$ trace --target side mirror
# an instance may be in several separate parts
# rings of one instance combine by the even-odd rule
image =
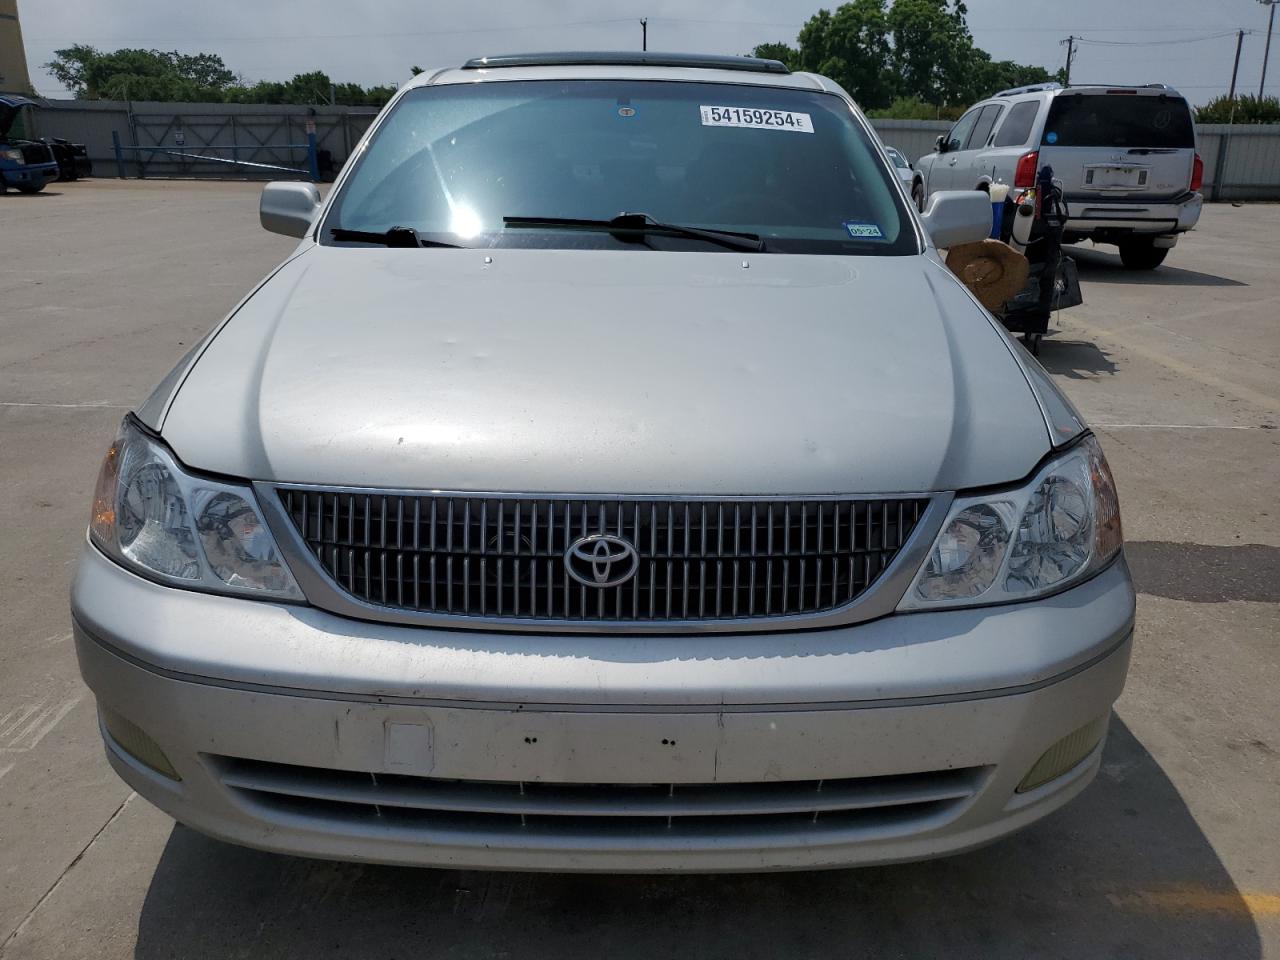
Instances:
[[[940,134],[935,139],[935,151],[938,153],[945,153],[947,148],[947,134]]]
[[[260,200],[260,223],[268,231],[296,238],[305,236],[322,204],[318,189],[313,183],[303,182],[279,181],[265,184]]]
[[[943,191],[933,194],[921,218],[928,233],[937,247],[948,248],[958,244],[981,241],[991,235],[993,219],[991,200],[986,192],[974,190],[968,191]]]

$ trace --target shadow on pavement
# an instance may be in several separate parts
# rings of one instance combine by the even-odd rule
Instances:
[[[1191,543],[1152,541],[1129,541],[1124,548],[1138,591],[1167,598],[1197,602],[1222,602],[1234,600],[1280,603],[1280,547],[1260,544],[1238,544],[1230,546],[1217,546]]]
[[[793,957],[1102,958],[1261,957],[1261,941],[1247,906],[1173,786],[1150,755],[1117,718],[1097,782],[1066,809],[1013,838],[973,853],[935,862],[845,871],[755,875],[632,877],[481,873],[366,866],[289,858],[228,846],[179,826],[174,829],[151,883],[139,924],[138,958],[257,956],[388,958],[417,956],[546,958]]]
[[[1111,359],[1111,355],[1091,341],[1067,340],[1051,337],[1044,341],[1037,359],[1048,372],[1074,379],[1088,379],[1099,374],[1115,375],[1119,368]]]
[[[1118,254],[1091,247],[1073,246],[1064,249],[1076,261],[1080,279],[1087,282],[1114,283],[1136,285],[1234,286],[1248,286],[1247,283],[1211,274],[1185,269],[1170,265],[1169,261],[1153,270],[1129,270],[1123,266]],[[1177,259],[1176,247],[1168,256],[1172,259]]]

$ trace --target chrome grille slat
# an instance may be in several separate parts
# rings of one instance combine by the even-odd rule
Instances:
[[[929,502],[927,497],[661,500],[641,498],[500,497],[495,495],[366,493],[317,491],[281,486],[277,489],[284,512],[335,588],[363,602],[388,608],[463,617],[555,622],[643,623],[754,620],[830,612],[852,603],[883,573],[916,527]],[[620,537],[635,545],[640,564],[633,581],[602,589],[572,581],[562,559],[574,541],[597,533]]]

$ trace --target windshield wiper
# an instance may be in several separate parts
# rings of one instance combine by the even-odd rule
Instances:
[[[611,219],[604,220],[540,217],[503,217],[504,226],[518,228],[533,228],[544,227],[603,231],[616,235],[621,239],[640,238],[652,234],[657,234],[701,240],[731,249],[758,252],[765,251],[764,241],[756,234],[663,223],[644,213],[623,213]]]
[[[460,248],[460,245],[446,242],[424,239],[411,227],[395,226],[383,232],[365,231],[342,228],[331,228],[330,233],[333,240],[362,242],[382,245],[388,247],[401,247]]]

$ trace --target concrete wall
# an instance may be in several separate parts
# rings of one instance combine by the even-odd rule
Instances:
[[[302,151],[284,149],[284,145],[305,143],[305,122],[314,120],[320,148],[330,150],[335,164],[340,165],[378,112],[373,108],[214,104],[132,103],[108,101],[48,101],[48,107],[35,113],[38,135],[62,137],[87,144],[99,176],[116,175],[111,139],[113,129],[125,144],[159,145],[195,153],[204,144],[262,145],[260,149],[240,152],[241,159],[298,168],[306,167]],[[1200,125],[1197,129],[1199,149],[1205,164],[1205,194],[1214,200],[1280,200],[1280,124],[1266,125]],[[935,138],[952,126],[946,121],[875,120],[874,125],[885,144],[896,147],[913,161],[932,151]],[[141,172],[151,176],[213,176],[276,177],[280,172],[154,155]],[[139,175],[138,164],[130,154],[126,167],[127,176]]]

